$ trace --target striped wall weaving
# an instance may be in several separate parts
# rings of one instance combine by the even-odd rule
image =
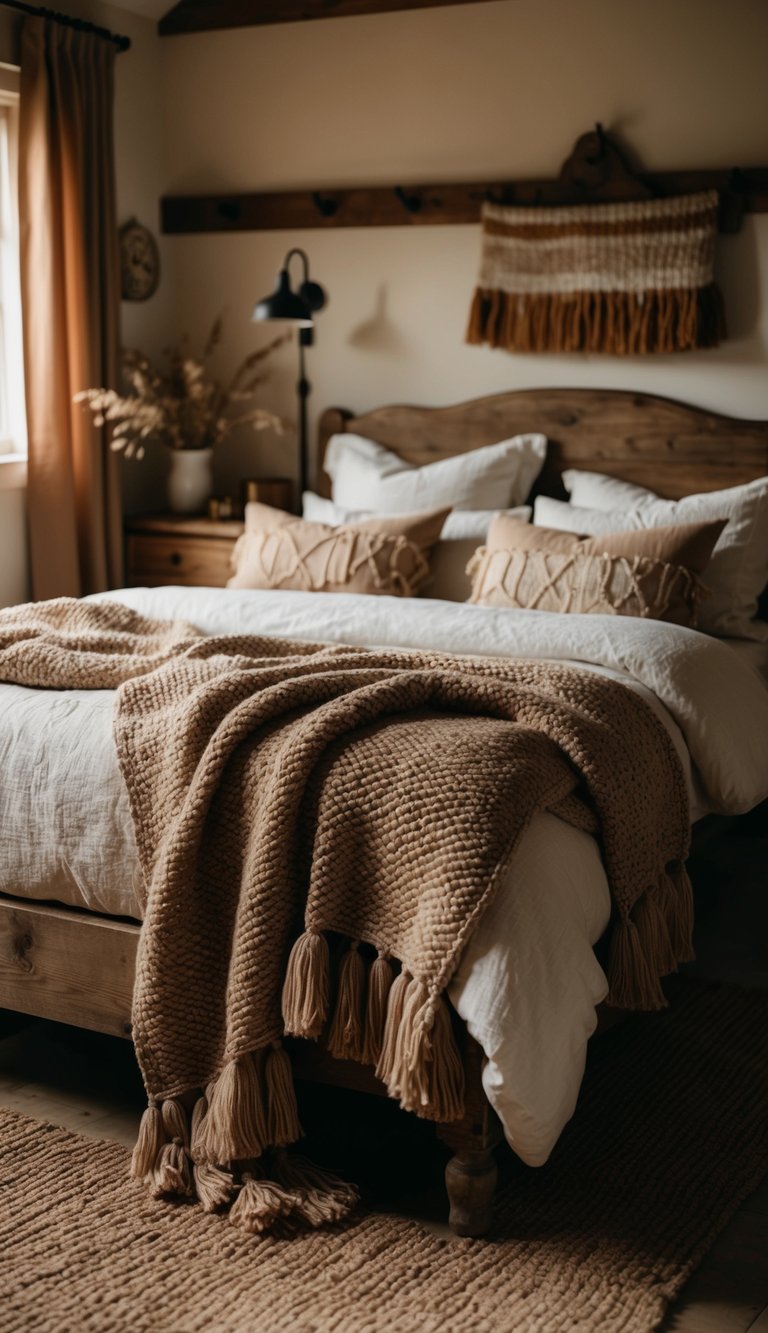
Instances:
[[[679,351],[716,345],[726,335],[722,299],[713,274],[718,198],[716,190],[676,198],[568,207],[528,208],[483,205],[483,244],[480,274],[471,309],[467,342],[486,343],[512,352],[581,351],[627,355]]]

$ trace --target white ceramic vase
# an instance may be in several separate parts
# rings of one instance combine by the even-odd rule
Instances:
[[[167,492],[169,507],[174,513],[193,514],[203,512],[212,493],[212,448],[205,449],[171,449],[171,464],[167,484]]]

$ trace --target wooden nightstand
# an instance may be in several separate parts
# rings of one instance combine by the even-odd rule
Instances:
[[[204,517],[186,518],[171,514],[128,518],[126,525],[126,586],[159,586],[169,584],[223,587],[232,574],[231,557],[235,543],[243,531],[243,521],[229,519],[213,521]]]

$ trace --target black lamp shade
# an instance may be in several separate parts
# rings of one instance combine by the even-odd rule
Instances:
[[[261,300],[255,305],[252,316],[253,321],[278,320],[291,322],[304,327],[311,327],[313,323],[312,313],[313,309],[303,291],[304,287],[314,288],[319,285],[312,283],[303,283],[300,295],[295,292],[291,288],[287,267],[279,271],[276,287],[271,295]]]
[[[303,281],[299,288],[299,295],[304,301],[313,314],[322,309],[326,303],[326,295],[325,291],[321,285],[308,279]]]

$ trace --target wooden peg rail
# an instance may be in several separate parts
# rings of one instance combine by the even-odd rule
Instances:
[[[591,198],[558,179],[425,185],[362,187],[221,195],[169,196],[162,199],[162,230],[167,234],[349,227],[450,225],[478,223],[483,200],[516,205],[556,205],[592,202]],[[647,185],[651,194],[660,197],[713,188],[721,192],[720,231],[738,232],[744,212],[768,212],[768,168],[751,168],[742,170],[708,170],[649,173],[637,173],[637,180]],[[601,200],[613,197],[602,193]]]

